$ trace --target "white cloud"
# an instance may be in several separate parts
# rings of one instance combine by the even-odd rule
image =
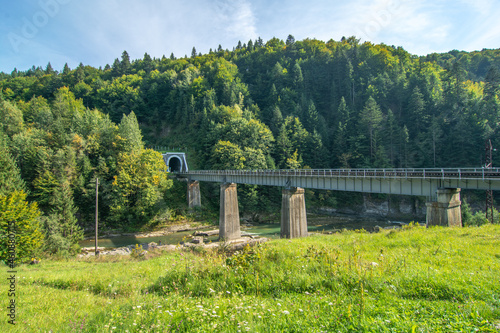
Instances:
[[[230,38],[236,38],[244,40],[244,41],[257,38],[257,31],[255,23],[255,17],[252,9],[252,5],[247,1],[225,0],[227,1],[216,1],[216,16],[219,25],[225,26],[224,30]]]

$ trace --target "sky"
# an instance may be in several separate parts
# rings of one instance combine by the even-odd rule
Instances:
[[[194,46],[198,52],[205,53],[220,46],[231,51],[239,42],[246,43],[259,37],[266,41],[274,37],[284,40],[291,34],[297,40],[308,38],[326,41],[331,39],[339,41],[342,37],[355,36],[361,40],[402,47],[412,54],[423,55],[435,52],[447,52],[454,49],[468,51],[500,48],[500,1],[492,0],[301,0],[84,0],[0,0],[0,72],[10,73],[13,69],[26,70],[35,65],[45,68],[49,62],[55,70],[61,71],[66,62],[74,70],[80,63],[96,67],[112,64],[126,50],[132,59],[143,58],[145,53],[157,58],[173,54],[177,57],[189,56]]]

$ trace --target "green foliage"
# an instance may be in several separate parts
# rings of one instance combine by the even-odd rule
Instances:
[[[275,168],[474,167],[480,166],[485,139],[491,139],[495,147],[500,145],[498,120],[500,113],[499,82],[500,50],[485,50],[474,52],[453,51],[419,57],[410,54],[402,48],[360,41],[354,37],[324,42],[313,39],[297,40],[289,35],[286,41],[275,38],[265,42],[261,39],[240,44],[232,51],[220,49],[208,54],[178,59],[174,57],[157,59],[147,54],[141,59],[132,60],[126,51],[103,69],[80,65],[72,71],[67,65],[62,73],[54,72],[48,64],[46,68],[34,66],[26,71],[15,71],[0,78],[2,129],[9,137],[10,153],[17,163],[31,199],[40,200],[40,208],[48,215],[54,190],[42,181],[53,181],[59,185],[69,182],[80,225],[84,226],[91,221],[93,198],[91,181],[97,176],[101,179],[100,214],[105,223],[117,223],[111,216],[116,209],[118,200],[112,184],[117,173],[121,153],[133,154],[147,145],[187,147],[192,164],[204,169],[225,168],[250,169]],[[226,160],[226,155],[234,154],[234,159]]]
[[[60,214],[54,213],[52,215],[41,217],[41,226],[45,236],[44,243],[44,250],[49,253],[54,254],[77,254],[79,248],[75,246],[78,240],[82,239],[83,232],[77,228],[74,223],[68,227],[68,222]]]
[[[147,251],[143,250],[142,245],[136,244],[134,248],[133,250],[132,248],[131,254],[130,254],[132,258],[138,259],[140,258],[144,259],[144,257],[146,252]]]
[[[220,141],[212,148],[212,160],[211,164],[214,169],[224,170],[239,169],[244,169],[245,165],[246,158],[244,157],[243,152],[239,147],[239,146],[228,141]]]
[[[144,145],[142,141],[142,136],[137,119],[133,111],[128,115],[123,115],[122,119],[118,127],[119,135],[121,136],[117,140],[123,140],[121,150],[125,152],[131,152],[138,151],[144,148]]]
[[[9,258],[9,246],[10,234],[14,235],[15,243],[14,247],[15,253],[15,263],[17,264],[28,261],[37,254],[43,243],[43,235],[40,228],[39,221],[40,212],[36,203],[28,203],[26,200],[27,195],[22,191],[15,191],[5,195],[0,195],[0,260],[6,262]]]
[[[462,221],[463,226],[481,226],[490,222],[486,218],[486,216],[484,212],[479,211],[473,214],[471,210],[469,205],[466,200],[463,200],[461,207]]]
[[[0,184],[3,184],[0,188],[0,195],[6,195],[11,193],[15,191],[20,191],[25,189],[25,185],[22,179],[18,168],[10,153],[9,149],[7,145],[7,139],[5,135],[0,131]]]
[[[21,110],[11,103],[0,99],[0,118],[2,120],[0,124],[0,129],[5,133],[10,136],[12,136],[18,133],[23,129],[24,123],[23,116]]]
[[[129,223],[133,225],[139,225],[153,216],[157,212],[166,192],[172,185],[172,180],[167,179],[167,168],[162,158],[161,154],[150,149],[146,149],[130,153],[122,153],[119,157],[117,165],[117,173],[112,184],[112,203],[110,208],[112,213],[112,219],[119,224],[124,224]]]

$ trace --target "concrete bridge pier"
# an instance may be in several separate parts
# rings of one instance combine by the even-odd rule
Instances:
[[[198,181],[194,181],[188,180],[187,185],[187,191],[188,207],[190,210],[197,207],[201,207],[201,198],[199,182]]]
[[[308,236],[306,211],[304,189],[296,187],[298,188],[289,188],[283,189],[282,194],[281,223],[281,238],[295,238]]]
[[[426,226],[437,226],[462,227],[460,194],[461,188],[457,188],[453,189],[437,189],[437,202],[426,202],[427,209],[426,222]]]
[[[237,187],[235,183],[221,183],[220,198],[220,207],[219,230],[219,235],[221,240],[229,240],[241,238],[239,213],[237,193]]]

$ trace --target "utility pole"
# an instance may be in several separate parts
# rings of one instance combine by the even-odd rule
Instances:
[[[493,223],[493,191],[491,190],[487,190],[486,193],[486,219],[490,221],[490,223]],[[497,149],[493,149],[491,142],[491,140],[487,140],[486,142],[485,149],[485,169],[491,169],[492,167],[492,152]]]
[[[95,212],[95,254],[96,258],[99,254],[98,247],[98,191],[99,181],[97,176],[96,181],[96,193]]]

